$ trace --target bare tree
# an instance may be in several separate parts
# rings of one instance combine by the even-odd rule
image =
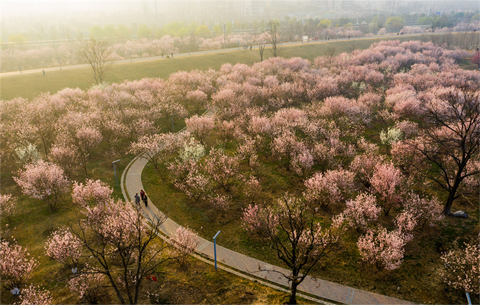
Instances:
[[[263,61],[263,57],[265,46],[266,45],[259,45],[260,60]]]
[[[112,63],[109,59],[111,52],[110,48],[108,46],[106,41],[101,41],[94,39],[90,39],[92,40],[85,41],[80,51],[82,56],[88,61],[91,66],[93,70],[95,82],[98,84],[102,83],[105,72],[111,67]]]
[[[329,46],[325,52],[325,56],[327,59],[330,66],[333,62],[333,60],[337,52],[335,47],[331,46]]]
[[[271,51],[273,56],[273,57],[277,57],[279,52],[278,46],[280,38],[279,33],[280,23],[276,20],[272,20],[268,22],[267,27],[267,31],[269,35],[268,43],[270,43],[272,47]]]

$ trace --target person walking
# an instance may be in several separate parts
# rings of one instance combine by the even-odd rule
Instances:
[[[134,195],[136,205],[139,206],[140,204],[140,197],[137,192],[135,196]]]
[[[146,207],[148,207],[148,199],[146,193],[144,196],[143,202],[144,200],[145,206]]]
[[[144,190],[143,189],[140,191],[140,195],[142,202],[144,200],[145,194]]]

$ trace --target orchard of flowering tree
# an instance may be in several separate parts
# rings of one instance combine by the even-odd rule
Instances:
[[[479,211],[478,206],[480,163],[480,72],[460,69],[456,62],[471,55],[461,49],[450,50],[431,43],[386,41],[373,44],[370,48],[328,57],[318,57],[312,62],[299,58],[272,58],[250,66],[225,64],[218,70],[173,73],[168,80],[150,79],[93,87],[88,90],[66,89],[54,94],[43,94],[32,100],[19,98],[1,101],[0,113],[3,144],[1,149],[3,193],[0,198],[2,216],[1,255],[2,297],[17,287],[20,296],[8,296],[13,301],[29,304],[35,294],[40,304],[50,304],[56,288],[76,296],[71,302],[101,302],[107,293],[112,303],[135,304],[147,300],[146,277],[158,276],[174,262],[183,265],[197,244],[192,230],[181,228],[166,244],[155,234],[164,219],[152,219],[149,227],[142,214],[130,203],[116,199],[108,184],[93,178],[103,175],[101,168],[118,158],[132,158],[140,154],[151,161],[145,172],[147,192],[158,208],[185,227],[191,227],[206,239],[220,228],[224,233],[226,246],[290,270],[285,276],[290,284],[289,304],[296,303],[297,288],[307,275],[414,302],[464,303],[466,291],[478,302],[479,286]],[[65,210],[75,215],[70,223],[54,224],[43,235],[44,241],[34,255],[46,257],[49,270],[63,270],[63,278],[54,287],[34,277],[43,264],[28,255],[28,241],[15,238],[23,223],[17,216],[19,201],[41,206],[46,219]],[[453,217],[458,210],[466,211],[468,218]],[[172,134],[172,122],[176,130],[185,129]]]

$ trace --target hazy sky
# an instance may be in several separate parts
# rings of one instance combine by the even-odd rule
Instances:
[[[115,8],[115,10],[122,9],[140,4],[144,1],[120,0],[0,0],[2,15],[25,15],[39,13],[47,14],[56,13],[84,12],[89,11],[102,10]]]
[[[151,4],[156,0],[0,0],[2,15],[26,15],[38,13],[48,14],[51,13],[58,13],[81,12],[100,10],[110,9],[118,11],[127,8],[142,6],[146,3]],[[421,2],[429,3],[442,2],[459,3],[455,0],[445,1],[447,0],[426,0]],[[157,0],[157,5],[161,5],[162,2],[178,2],[178,0]],[[467,0],[467,2],[473,2],[478,4],[477,7],[480,7],[480,1],[476,0]],[[386,0],[363,0],[360,2],[369,2],[384,1]],[[219,2],[233,0],[216,0]],[[289,0],[293,3],[297,2],[297,0]],[[401,2],[406,2],[406,0],[397,0]],[[309,0],[298,0],[302,2]]]

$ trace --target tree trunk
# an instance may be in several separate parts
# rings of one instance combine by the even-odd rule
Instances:
[[[448,216],[450,213],[451,208],[452,204],[456,197],[455,196],[458,189],[462,180],[461,178],[460,180],[460,175],[463,170],[466,167],[464,166],[460,168],[455,179],[454,183],[452,187],[449,191],[449,195],[443,211],[442,214],[446,216]]]
[[[454,193],[452,192],[450,192],[446,203],[444,208],[442,212],[443,215],[448,216],[451,212],[451,207],[454,200]]]
[[[289,299],[288,304],[297,304],[296,299],[297,286],[298,286],[296,279],[294,280],[292,280],[291,289],[291,294]]]

